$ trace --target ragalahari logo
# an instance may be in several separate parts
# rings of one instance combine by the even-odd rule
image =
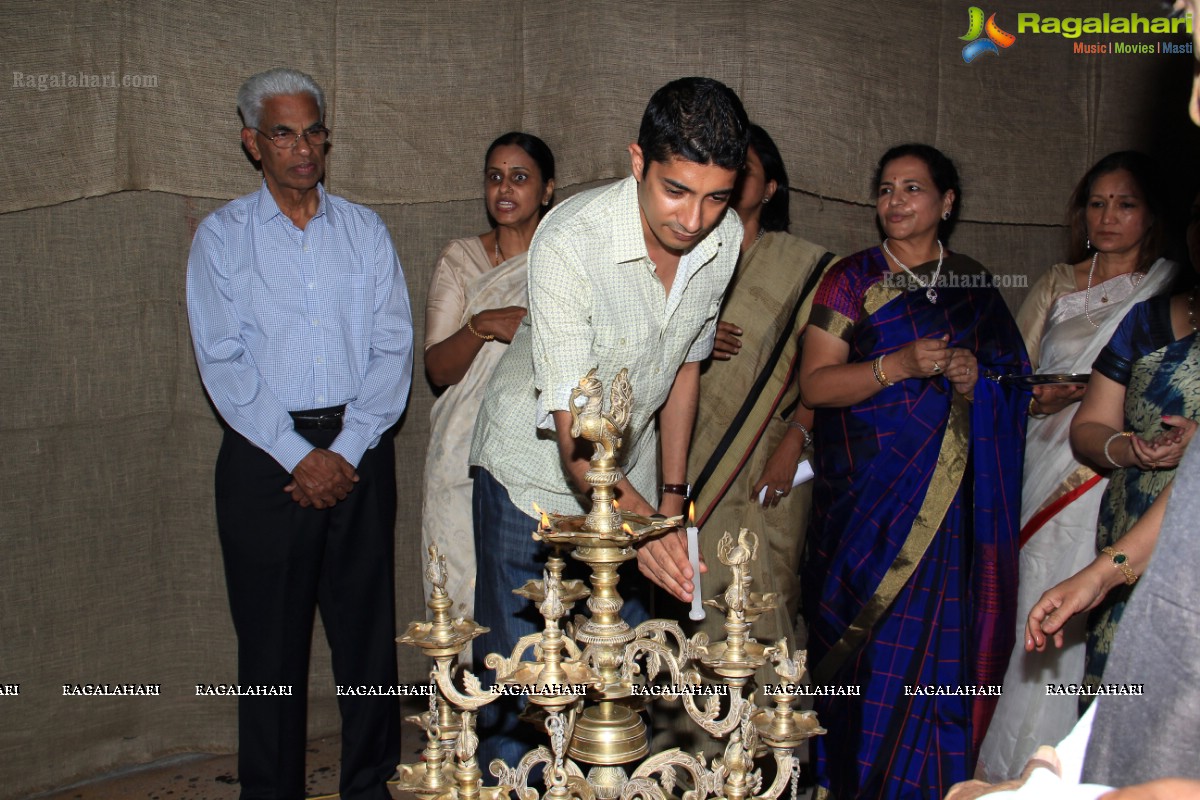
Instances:
[[[1007,49],[1015,42],[1016,37],[1000,28],[996,23],[994,13],[988,17],[985,24],[983,9],[973,6],[968,9],[969,21],[969,31],[959,39],[969,43],[963,47],[962,55],[965,63],[969,64],[978,57],[986,53],[999,54],[1001,48]],[[987,38],[979,38],[985,33]]]

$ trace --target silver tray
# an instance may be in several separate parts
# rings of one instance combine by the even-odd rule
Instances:
[[[1090,377],[1090,373],[1060,373],[1056,374],[1033,374],[1027,375],[1011,374],[1000,376],[996,380],[1003,385],[1025,388],[1030,388],[1041,385],[1062,384],[1086,384]]]

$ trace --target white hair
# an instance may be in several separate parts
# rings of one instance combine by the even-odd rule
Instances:
[[[237,99],[238,109],[246,126],[257,129],[261,119],[263,104],[269,98],[286,95],[308,94],[314,99],[318,107],[321,121],[325,119],[325,104],[323,91],[312,77],[297,70],[286,68],[276,68],[250,76],[238,91]]]

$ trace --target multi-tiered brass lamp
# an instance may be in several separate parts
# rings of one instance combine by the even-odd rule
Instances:
[[[736,538],[726,531],[719,544],[719,560],[732,571],[732,581],[720,599],[707,601],[725,614],[726,639],[711,644],[703,632],[687,638],[677,621],[655,618],[633,628],[621,618],[622,598],[617,590],[619,566],[636,557],[637,544],[679,526],[681,518],[649,518],[619,510],[612,488],[623,478],[617,457],[632,406],[632,392],[624,369],[613,379],[608,412],[603,411],[603,385],[591,371],[571,393],[572,435],[595,444],[586,479],[592,488],[592,508],[586,515],[543,514],[532,536],[552,549],[542,579],[513,590],[535,603],[544,620],[543,631],[520,638],[509,655],[488,654],[485,663],[504,692],[524,694],[529,702],[522,717],[546,732],[549,742],[526,753],[515,766],[496,759],[489,767],[498,784],[485,787],[476,757],[476,711],[503,695],[484,688],[478,677],[454,664],[469,642],[487,630],[470,619],[451,619],[444,558],[430,547],[427,575],[433,587],[430,621],[413,623],[398,641],[422,649],[433,661],[429,710],[415,718],[426,732],[427,743],[421,764],[401,765],[401,788],[427,800],[492,800],[515,793],[519,799],[666,800],[687,784],[683,799],[776,800],[790,785],[794,796],[799,764],[793,752],[806,738],[823,733],[813,712],[793,709],[804,672],[804,651],[789,656],[786,641],[764,646],[750,635],[751,623],[776,600],[750,591],[749,562],[757,556],[758,536],[743,529]],[[726,742],[723,755],[711,761],[675,748],[651,755],[643,708],[657,699],[681,701],[689,717],[712,738]],[[751,677],[770,659],[780,682],[771,707],[756,707]],[[567,551],[591,570],[588,585],[563,579]],[[754,760],[769,754],[775,763],[775,779],[764,790],[762,772]],[[565,624],[561,621],[575,602],[586,598],[589,613]],[[532,770],[543,766],[544,793],[528,784]],[[689,777],[680,782],[677,768]]]

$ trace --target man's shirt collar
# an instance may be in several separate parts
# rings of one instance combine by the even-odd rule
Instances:
[[[257,205],[258,209],[257,216],[260,224],[266,224],[282,212],[270,191],[264,179],[258,193]],[[314,214],[313,219],[323,216],[326,208],[326,195],[323,185],[320,181],[317,185],[319,200],[318,211]]]
[[[638,199],[638,182],[631,176],[622,190],[616,206],[616,212],[619,217],[625,219],[631,218],[636,221],[636,225],[613,225],[613,251],[616,263],[623,263],[644,259],[649,264],[653,263],[649,256],[646,246],[642,215]],[[713,230],[684,256],[692,263],[699,265],[707,263],[716,255],[725,238],[725,216],[723,216]],[[727,206],[725,214],[733,213]]]

